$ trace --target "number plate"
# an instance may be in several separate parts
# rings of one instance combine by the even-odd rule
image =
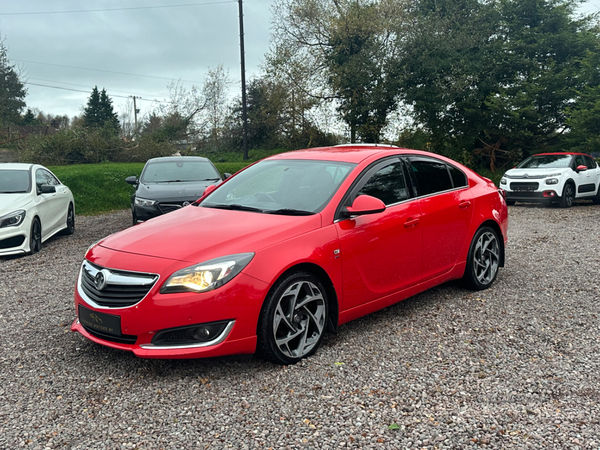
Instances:
[[[79,306],[79,320],[85,327],[102,334],[113,336],[122,336],[120,322],[120,316],[97,312],[88,309],[80,305]]]

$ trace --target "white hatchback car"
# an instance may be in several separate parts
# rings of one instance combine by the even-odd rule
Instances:
[[[66,234],[73,234],[75,227],[74,200],[70,189],[59,181],[57,177],[44,166],[32,164],[23,164],[1,163],[0,168],[0,256],[27,253],[33,254],[41,249],[42,243],[57,233],[62,231]]]
[[[516,201],[529,202],[558,202],[561,207],[571,207],[575,199],[591,199],[596,204],[600,204],[600,168],[594,159],[589,155],[580,153],[545,153],[531,156],[514,168],[507,171],[500,181],[500,187],[505,190],[507,204],[514,205]]]

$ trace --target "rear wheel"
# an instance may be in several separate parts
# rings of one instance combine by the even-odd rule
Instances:
[[[304,358],[314,354],[322,342],[325,332],[328,312],[326,291],[318,278],[309,272],[300,271],[290,273],[278,281],[266,299],[258,324],[258,341],[257,350],[260,356],[272,362],[280,364],[295,364]]]
[[[570,182],[567,182],[564,187],[562,196],[559,202],[559,206],[563,208],[568,208],[572,206],[574,201],[575,193],[574,185]]]
[[[467,287],[476,290],[481,290],[489,288],[496,278],[500,264],[500,244],[498,236],[495,230],[489,227],[482,227],[476,233],[472,241],[469,252],[463,282]]]
[[[42,246],[42,242],[41,225],[38,218],[34,218],[31,226],[30,235],[29,240],[30,238],[30,249],[29,254],[33,254],[40,251]]]

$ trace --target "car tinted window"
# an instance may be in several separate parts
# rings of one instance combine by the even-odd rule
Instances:
[[[595,160],[592,158],[588,156],[585,156],[586,163],[586,167],[587,165],[588,169],[592,169],[596,168],[597,164]]]
[[[572,155],[535,155],[528,158],[518,165],[517,168],[568,168],[570,165],[572,159]]]
[[[417,186],[417,191],[419,196],[432,194],[438,192],[449,190],[453,188],[453,183],[448,170],[448,166],[444,162],[430,158],[409,158],[412,170]]]
[[[148,183],[183,182],[198,181],[216,180],[220,179],[220,175],[209,161],[185,160],[179,161],[161,161],[149,162],[145,167],[141,176],[141,183]]]
[[[31,190],[29,172],[25,170],[0,170],[0,193],[25,193]]]
[[[386,206],[400,202],[409,198],[409,193],[404,175],[402,162],[397,161],[380,169],[374,173],[359,191],[358,195],[364,194],[375,197],[383,201]]]
[[[233,205],[258,209],[265,212],[284,210],[300,210],[313,213],[319,211],[328,202],[355,165],[347,163],[323,161],[303,160],[266,160],[253,165],[232,178],[222,185],[213,193],[203,200],[201,206],[211,207]]]
[[[468,186],[467,176],[460,170],[452,165],[448,165],[448,167],[451,177],[453,183],[453,187],[456,188],[464,187]]]

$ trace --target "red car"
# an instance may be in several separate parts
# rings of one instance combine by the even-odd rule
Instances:
[[[317,351],[326,331],[334,331],[343,324],[450,280],[461,278],[470,289],[486,289],[493,283],[504,260],[507,231],[507,206],[501,191],[489,180],[450,159],[427,152],[375,145],[348,145],[290,152],[269,157],[247,168],[216,187],[209,187],[201,199],[192,205],[105,238],[90,248],[82,265],[75,292],[76,319],[71,328],[98,344],[130,351],[144,358],[192,358],[255,353],[275,363],[293,364]]]

